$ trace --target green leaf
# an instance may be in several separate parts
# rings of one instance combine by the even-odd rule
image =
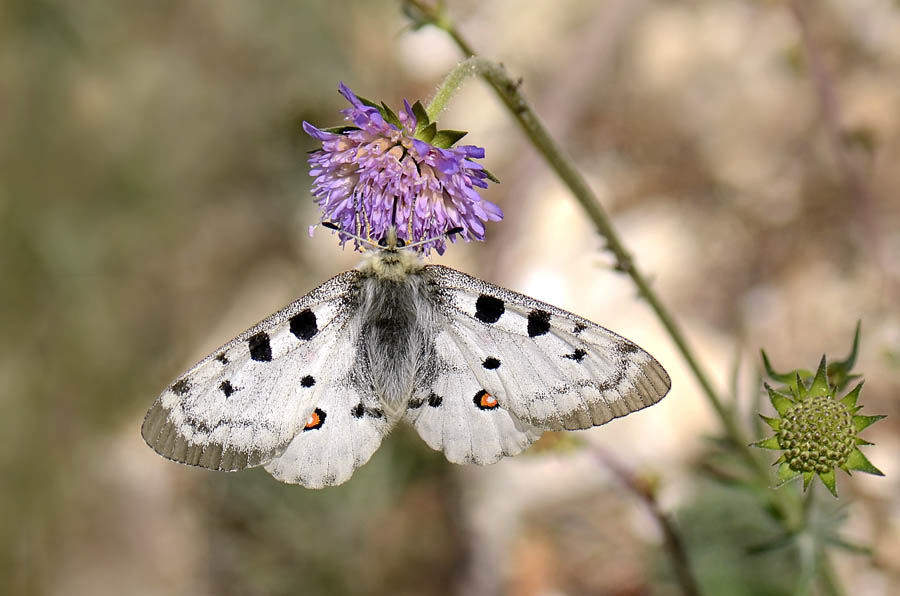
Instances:
[[[803,479],[803,487],[804,491],[807,489],[813,478],[815,476],[815,472],[810,471],[806,471],[802,473]]]
[[[878,421],[886,417],[885,415],[877,415],[869,416],[855,415],[852,419],[853,424],[857,432],[859,432]]]
[[[752,446],[760,448],[778,450],[782,448],[776,436],[773,436],[750,444]]]
[[[789,409],[795,405],[793,401],[785,395],[776,391],[772,387],[765,383],[765,387],[768,393],[771,403],[778,413],[782,417],[786,414]]]
[[[382,102],[379,108],[385,120],[389,123],[394,125],[398,128],[402,128],[402,125],[396,113],[386,104]]]
[[[380,112],[382,111],[381,106],[370,100],[361,96],[357,95],[357,97],[361,103],[368,107],[376,108]]]
[[[420,101],[416,101],[412,106],[412,110],[417,120],[416,132],[415,133],[418,137],[419,132],[431,123],[426,110]]]
[[[826,357],[823,355],[816,373],[814,380],[808,390],[807,395],[814,397],[826,396],[830,395],[832,391],[827,378],[827,370]]]
[[[860,391],[863,385],[863,382],[860,382],[855,388],[840,400],[843,405],[852,410],[856,406]]]
[[[782,549],[793,545],[796,540],[796,534],[784,533],[769,540],[758,544],[748,546],[746,550],[750,554],[759,554]]]
[[[483,167],[483,170],[488,180],[498,184],[502,182],[501,181],[487,169]]]
[[[335,134],[344,134],[351,131],[358,130],[360,128],[353,126],[337,126],[333,127],[319,129],[325,132]]]
[[[835,476],[834,469],[830,469],[824,473],[819,473],[819,476],[823,484],[827,487],[834,497],[837,497]]]
[[[425,142],[430,143],[434,137],[437,131],[437,127],[435,123],[431,123],[420,131],[416,133],[416,138]]]
[[[773,379],[782,383],[790,384],[794,377],[793,372],[789,373],[777,373],[772,367],[768,357],[764,350],[760,350],[762,357],[765,370],[768,376]]]
[[[759,416],[772,430],[777,431],[780,429],[781,423],[781,419],[777,418],[769,417],[759,413]]]
[[[826,542],[835,546],[856,554],[862,554],[871,556],[873,551],[871,547],[850,542],[843,538],[835,535],[826,536]]]
[[[780,465],[778,469],[777,474],[778,484],[775,486],[780,486],[792,479],[800,475],[800,473],[790,468],[789,464],[785,462]]]
[[[791,388],[792,392],[794,395],[797,401],[802,401],[806,399],[808,395],[808,390],[804,382],[801,377],[798,371],[795,375],[795,379]]]
[[[451,147],[462,138],[468,134],[466,131],[450,130],[439,130],[431,142],[434,146],[446,149]]]
[[[856,470],[879,476],[884,476],[884,474],[872,464],[858,448],[855,448],[849,456],[847,461],[842,468],[849,472],[851,470]]]
[[[857,377],[857,375],[850,375],[849,373],[855,363],[858,352],[861,328],[861,321],[857,320],[853,343],[850,353],[844,360],[833,362],[828,366],[828,374],[832,384],[841,389],[848,384],[852,378]]]

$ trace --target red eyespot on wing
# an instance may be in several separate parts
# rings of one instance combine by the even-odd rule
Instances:
[[[497,408],[499,404],[496,398],[485,390],[479,390],[476,394],[473,401],[478,408],[484,410],[489,410]]]
[[[324,423],[326,417],[326,413],[320,409],[316,408],[313,413],[311,413],[304,428],[304,431],[312,430],[320,428]]]

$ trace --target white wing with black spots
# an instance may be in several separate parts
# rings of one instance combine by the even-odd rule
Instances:
[[[356,468],[367,462],[378,448],[383,438],[390,430],[391,424],[373,394],[364,394],[352,384],[335,378],[316,397],[316,407],[310,412],[303,430],[294,436],[284,451],[265,465],[265,469],[278,480],[311,488],[320,488],[342,484],[348,480]]]
[[[631,342],[600,326],[566,311],[445,267],[435,265],[424,268],[434,300],[447,321],[441,337],[450,337],[482,388],[497,398],[498,404],[524,423],[546,430],[579,429],[592,427],[656,403],[669,391],[671,381],[662,366],[649,354]]]
[[[447,332],[437,335],[435,350],[438,357],[432,382],[420,388],[409,401],[406,418],[430,447],[443,452],[450,462],[459,464],[472,463],[483,465],[494,463],[503,457],[517,455],[541,436],[542,431],[521,420],[498,402],[474,373],[460,346]]]
[[[333,278],[297,301],[238,336],[190,369],[160,395],[143,420],[142,434],[147,443],[162,456],[180,462],[218,470],[232,471],[267,463],[287,447],[294,437],[301,434],[315,408],[329,397],[326,388],[350,371],[355,352],[353,346],[355,300],[359,282],[359,271],[349,271]]]

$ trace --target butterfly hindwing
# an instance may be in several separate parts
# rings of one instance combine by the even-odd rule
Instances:
[[[447,333],[439,333],[436,339],[435,351],[438,361],[434,378],[429,385],[418,388],[409,402],[406,417],[426,443],[432,448],[443,452],[451,463],[474,463],[482,465],[494,463],[503,457],[517,455],[542,435],[541,431],[521,421],[507,410],[499,406],[495,397],[488,392],[473,373],[459,347]]]
[[[308,488],[319,488],[341,484],[349,479],[356,468],[367,462],[378,448],[383,438],[389,431],[391,427],[374,394],[362,392],[359,387],[347,380],[333,379],[316,397],[315,406],[307,417],[307,422],[302,431],[296,434],[284,451],[265,465],[266,470],[280,481],[302,485]]]
[[[283,451],[295,437],[302,434],[310,416],[320,401],[327,401],[329,394],[324,389],[334,379],[346,376],[352,356],[352,342],[347,335],[353,319],[355,291],[358,287],[358,271],[349,271],[337,276],[277,313],[269,317],[220,348],[189,370],[161,394],[145,417],[141,432],[147,443],[163,456],[176,461],[213,469],[231,471],[266,463]]]
[[[671,387],[668,375],[655,359],[636,345],[606,329],[566,311],[445,267],[433,265],[425,268],[434,301],[446,317],[445,333],[455,343],[480,386],[496,397],[499,405],[523,422],[547,430],[580,429],[598,425],[658,402]]]

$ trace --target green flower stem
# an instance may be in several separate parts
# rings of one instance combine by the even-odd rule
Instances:
[[[810,593],[810,585],[814,579],[818,580],[821,594],[825,596],[843,596],[844,593],[840,581],[836,575],[827,552],[820,536],[814,534],[810,539],[810,547],[816,550],[807,555],[813,559],[814,568],[811,573],[804,572],[801,576],[805,576],[806,584],[798,586],[798,593]],[[806,528],[813,528],[819,525],[819,521],[811,518],[822,514],[821,510],[815,506],[817,488],[815,484],[811,484],[802,503],[803,514]]]
[[[519,90],[519,83],[511,78],[502,66],[475,55],[475,51],[460,34],[441,6],[433,6],[422,0],[405,0],[422,15],[420,24],[430,24],[444,30],[454,41],[467,58],[448,75],[427,109],[429,115],[440,113],[459,85],[469,76],[479,74],[489,83],[517,121],[525,134],[567,186],[606,241],[607,247],[616,259],[616,268],[630,277],[641,295],[651,307],[676,345],[724,427],[726,433],[735,448],[765,482],[772,481],[768,464],[749,447],[750,440],[738,423],[732,410],[726,407],[699,363],[678,325],[652,289],[644,276],[638,269],[612,225],[608,215],[573,162],[554,141]],[[771,504],[780,514],[787,529],[792,532],[800,529],[803,523],[801,507],[796,498],[786,491],[771,494]]]
[[[430,121],[436,121],[455,93],[469,76],[486,76],[487,71],[496,66],[492,62],[475,57],[470,57],[460,63],[449,72],[426,108]]]

